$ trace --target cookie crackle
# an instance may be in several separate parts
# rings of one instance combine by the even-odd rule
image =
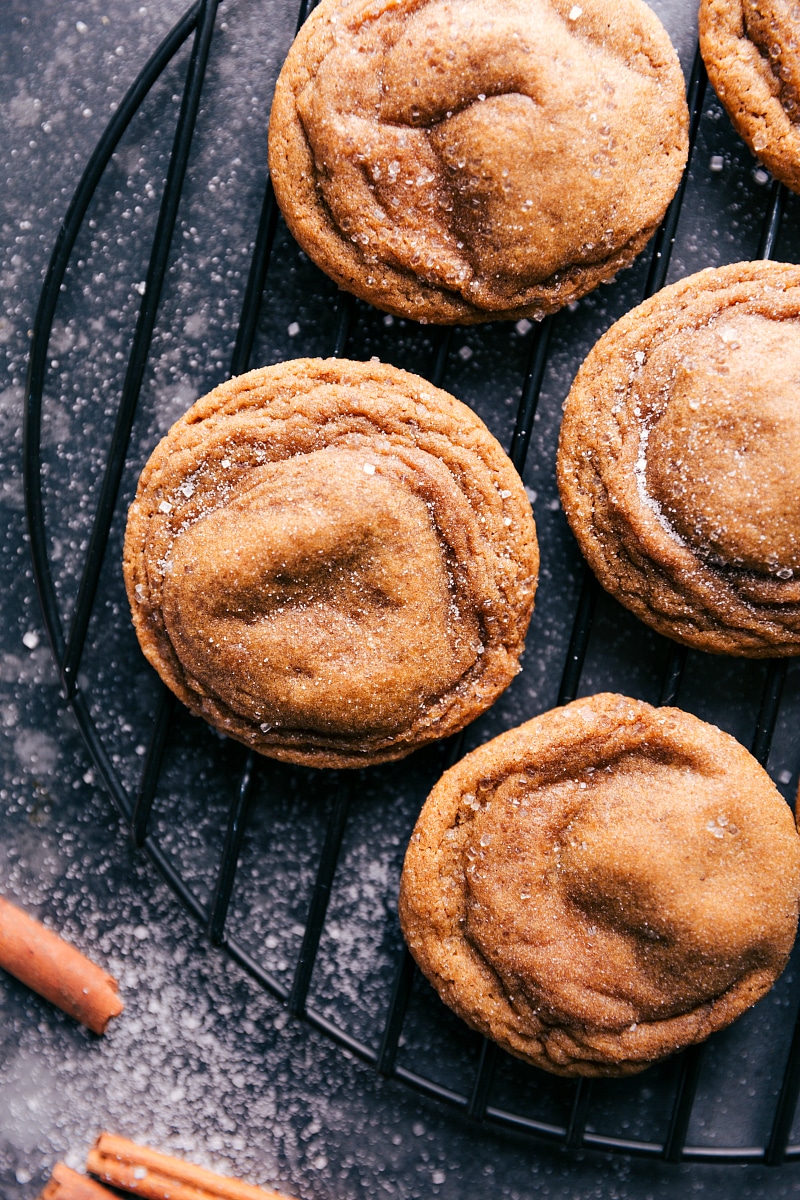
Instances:
[[[666,288],[621,319],[600,339],[580,369],[566,403],[558,455],[558,477],[563,506],[584,555],[604,587],[654,629],[688,645],[712,652],[754,657],[790,656],[800,654],[800,509],[797,482],[800,477],[800,267],[756,261],[705,270]]]
[[[585,294],[633,260],[654,233],[679,182],[686,161],[688,116],[681,68],[667,34],[651,10],[638,0],[495,0],[488,5],[481,0],[322,0],[300,31],[279,77],[269,123],[269,165],[276,196],[292,234],[311,258],[342,287],[392,314],[445,324],[544,316]]]
[[[474,1028],[519,1058],[563,1076],[627,1076],[727,1025],[767,992],[786,964],[796,933],[800,884],[800,842],[790,810],[764,770],[735,739],[689,714],[603,693],[549,712],[480,746],[441,778],[421,812],[406,854],[400,889],[400,922],[415,960],[446,1003]]]
[[[125,531],[124,571],[133,620],[144,653],[169,687],[195,714],[262,754],[315,767],[358,767],[400,758],[420,746],[460,729],[492,703],[516,675],[537,587],[538,549],[530,504],[515,468],[486,427],[469,408],[417,376],[376,363],[306,359],[257,370],[223,384],[196,403],[157,446],[141,477]]]

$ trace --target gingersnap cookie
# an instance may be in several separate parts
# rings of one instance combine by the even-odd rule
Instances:
[[[582,365],[566,402],[558,456],[558,476],[563,506],[580,547],[602,585],[643,620],[669,637],[703,650],[753,657],[786,656],[800,654],[800,266],[756,261],[705,270],[667,288],[626,315],[601,338]]]
[[[701,0],[699,13],[700,47],[710,80],[737,132],[774,176],[796,192],[800,192],[800,48],[797,5],[788,0]]]
[[[309,256],[343,288],[391,313],[444,324],[544,316],[581,296],[631,262],[654,233],[676,189],[686,161],[688,119],[681,68],[667,34],[651,10],[639,0],[424,0],[322,0],[304,25],[290,51],[276,87],[269,128],[269,166],[275,194],[291,232]]]
[[[415,960],[443,999],[466,1022],[516,1056],[559,1075],[628,1075],[727,1025],[768,991],[785,966],[795,938],[800,890],[800,842],[790,810],[764,770],[740,744],[717,728],[675,708],[657,708],[616,694],[602,694],[550,711],[478,748],[445,774],[423,807],[407,850],[400,888],[400,923]]]
[[[516,675],[537,587],[538,551],[530,504],[515,468],[485,426],[468,407],[416,376],[384,364],[304,359],[250,372],[221,385],[196,403],[159,444],[142,473],[125,537],[124,573],[134,624],[144,653],[170,689],[197,715],[264,755],[316,767],[359,767],[403,757],[419,746],[458,730],[490,705]]]

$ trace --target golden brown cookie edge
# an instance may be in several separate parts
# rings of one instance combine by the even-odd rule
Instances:
[[[767,81],[768,67],[757,61],[761,57],[756,46],[750,42],[745,31],[740,0],[701,0],[698,16],[700,50],[711,83],[737,132],[752,152],[774,176],[793,191],[800,193],[800,130],[791,120]],[[755,144],[760,135],[767,143],[757,149]],[[741,48],[744,42],[751,50]]]

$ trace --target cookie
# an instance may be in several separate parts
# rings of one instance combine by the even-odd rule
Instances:
[[[444,775],[424,805],[407,850],[400,888],[400,919],[412,956],[443,999],[463,1020],[516,1056],[561,1076],[629,1075],[727,1025],[766,993],[786,965],[797,927],[800,845],[791,812],[764,770],[734,738],[686,713],[604,693],[555,709],[481,746]]]
[[[531,508],[518,474],[498,443],[471,409],[417,376],[377,363],[306,359],[257,370],[224,383],[196,403],[158,445],[144,470],[127,521],[123,571],[134,623],[143,651],[169,688],[197,715],[262,754],[313,767],[357,767],[392,760],[463,727],[495,700],[517,673],[537,583],[538,551]]]
[[[275,193],[291,232],[309,256],[343,288],[393,314],[444,324],[544,316],[581,296],[631,262],[655,231],[676,188],[686,161],[688,119],[681,68],[667,34],[651,10],[639,0],[483,0],[322,0],[304,25],[290,51],[276,87],[269,128],[269,166]]]
[[[701,0],[699,13],[700,47],[710,81],[738,133],[774,176],[796,192],[800,192],[800,48],[798,44],[798,18],[796,5],[785,0]]]
[[[800,506],[796,484],[800,467],[800,267],[757,261],[706,270],[670,286],[628,314],[601,338],[582,365],[565,405],[558,456],[558,476],[563,506],[580,547],[602,585],[640,618],[668,637],[707,651],[754,657],[786,656],[800,654]]]

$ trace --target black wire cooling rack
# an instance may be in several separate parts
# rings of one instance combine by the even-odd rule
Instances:
[[[766,1136],[754,1145],[721,1145],[718,1133],[687,1145],[699,1087],[712,1075],[721,1089],[737,1089],[736,1068],[722,1075],[715,1051],[721,1036],[631,1081],[573,1082],[552,1079],[515,1061],[462,1028],[425,988],[400,940],[393,911],[381,912],[393,966],[378,973],[369,1018],[354,1035],[329,1001],[313,1002],[312,984],[342,863],[342,850],[353,808],[354,784],[369,773],[294,772],[222,742],[200,722],[188,723],[166,690],[150,681],[150,733],[138,748],[138,778],[122,766],[117,740],[98,714],[85,664],[92,626],[117,569],[112,525],[131,497],[125,494],[126,457],[153,341],[201,100],[217,12],[217,0],[197,0],[165,38],[122,100],[86,167],[57,239],[35,318],[27,386],[24,439],[25,489],[34,573],[46,627],[63,688],[99,773],[136,841],[210,938],[290,1010],[384,1074],[463,1110],[470,1118],[529,1133],[572,1149],[591,1148],[676,1161],[780,1164],[800,1157],[800,1144],[790,1143],[800,1080],[800,1023],[796,1020],[797,996],[783,1000],[788,1011],[761,1074]],[[79,580],[68,623],[56,578],[58,560],[48,529],[48,493],[59,486],[43,455],[42,428],[51,339],[60,295],[93,198],[120,142],[154,86],[191,38],[191,47],[160,207],[108,452],[77,576]],[[283,913],[300,945],[293,965],[264,966],[273,936],[254,947],[246,938],[247,907],[232,921],[232,900],[243,887],[242,850],[258,806],[252,802],[258,789],[274,787],[277,776],[291,793],[320,792],[304,816],[308,823],[299,835],[317,859],[299,872],[298,899]],[[171,773],[198,755],[218,760],[227,789],[219,841],[209,851],[216,858],[203,887],[192,876],[180,839],[162,811]],[[230,368],[232,376],[249,369],[280,219],[271,186],[267,180]],[[551,356],[555,317],[532,328],[509,454],[522,475],[545,373]],[[578,695],[591,634],[597,635],[598,584],[583,567],[558,696],[559,705]],[[786,660],[759,665],[762,693],[751,749],[766,765],[778,717],[786,670]],[[643,299],[665,284],[685,194],[688,170],[651,247]],[[664,641],[660,703],[674,703],[686,672],[686,649]],[[786,200],[782,188],[773,183],[764,212],[759,257],[772,257]],[[338,294],[329,353],[343,355],[359,308],[351,296]],[[424,332],[432,356],[427,375],[440,385],[451,357],[453,329]],[[692,149],[696,144],[707,84],[697,55],[688,86]],[[437,773],[462,753],[463,733],[428,758]],[[628,1135],[630,1107],[651,1112],[650,1132]],[[419,772],[399,763],[390,769],[413,794]],[[127,663],[115,660],[116,686],[124,692]],[[111,608],[117,623],[126,623],[124,607]],[[314,4],[303,0],[298,28]],[[193,748],[180,754],[173,747],[188,738]],[[425,793],[410,801],[410,821]],[[203,772],[192,783],[203,793]],[[195,833],[195,817],[185,823]]]

